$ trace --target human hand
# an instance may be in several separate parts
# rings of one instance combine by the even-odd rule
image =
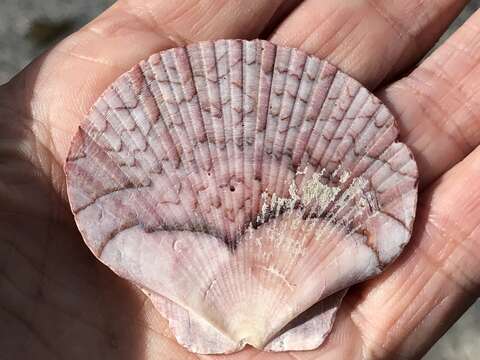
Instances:
[[[93,22],[63,41],[0,89],[0,337],[0,346],[6,359],[186,359],[273,360],[300,359],[410,359],[420,357],[480,294],[480,185],[477,180],[480,173],[480,94],[480,13],[476,14],[445,44],[406,76],[393,80],[406,73],[431,46],[466,2],[457,0],[420,2],[412,0],[390,1],[371,0],[339,1],[294,0],[218,1],[124,0],[117,3]],[[200,40],[223,38],[254,38],[261,35],[278,44],[299,48],[329,61],[377,92],[397,117],[401,130],[401,140],[410,146],[417,158],[421,179],[421,193],[413,238],[400,258],[379,277],[350,290],[338,314],[334,329],[324,345],[318,351],[291,353],[260,353],[252,348],[230,356],[198,356],[189,353],[176,343],[165,320],[161,318],[142,294],[95,260],[81,240],[67,206],[63,166],[71,137],[94,101],[115,78],[151,53]]]

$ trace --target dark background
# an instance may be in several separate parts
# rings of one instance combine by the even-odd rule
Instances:
[[[7,81],[33,58],[64,36],[78,28],[111,4],[114,0],[0,0],[0,84]],[[480,360],[480,301],[478,301],[435,346],[424,359],[429,360]],[[472,0],[439,43],[443,41],[475,11],[480,7],[480,0]]]

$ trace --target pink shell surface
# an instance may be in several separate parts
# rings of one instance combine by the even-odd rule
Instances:
[[[409,148],[396,141],[398,130],[392,115],[380,101],[358,82],[326,62],[297,50],[276,46],[266,41],[220,40],[199,43],[154,54],[117,79],[97,101],[74,137],[66,165],[68,195],[77,225],[86,243],[96,257],[118,274],[141,288],[168,322],[179,343],[196,353],[229,353],[241,350],[247,344],[269,351],[306,350],[319,347],[331,331],[337,310],[348,287],[377,275],[400,254],[411,235],[417,200],[417,167]]]

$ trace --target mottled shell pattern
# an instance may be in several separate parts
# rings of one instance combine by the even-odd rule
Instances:
[[[86,243],[96,257],[119,275],[141,288],[168,322],[178,342],[193,352],[209,354],[237,352],[247,344],[268,351],[307,350],[319,347],[331,331],[337,310],[348,287],[377,275],[398,256],[411,236],[417,200],[417,167],[409,148],[397,141],[398,129],[389,110],[361,84],[330,64],[298,50],[277,46],[266,41],[220,40],[199,43],[154,54],[118,78],[97,101],[74,137],[66,164],[68,195],[77,225]]]

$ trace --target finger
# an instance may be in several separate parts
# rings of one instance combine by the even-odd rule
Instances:
[[[300,48],[307,52],[328,60],[372,89],[386,79],[405,70],[413,64],[429,50],[448,25],[462,9],[466,2],[465,0],[418,1],[414,0],[391,1],[385,0],[361,0],[347,1],[327,0],[323,1],[307,0],[290,15],[271,37],[273,42]]]
[[[224,1],[220,0],[185,0],[181,2],[165,0],[159,1],[130,0],[120,1],[88,25],[62,42],[51,51],[31,65],[28,71],[14,81],[34,84],[34,88],[24,95],[26,103],[31,104],[31,108],[27,109],[37,121],[34,125],[34,131],[39,134],[40,141],[48,144],[57,160],[63,161],[73,132],[94,101],[100,94],[116,77],[142,59],[155,52],[175,46],[206,39],[227,38],[252,38],[257,36],[273,17],[278,7],[282,5],[283,0],[263,0],[246,2],[239,0]]]
[[[480,147],[446,174],[424,194],[420,202],[414,237],[402,257],[377,280],[367,283],[362,297],[351,317],[361,330],[370,353],[375,358],[381,358],[387,353],[395,350],[396,358],[408,359],[421,357],[431,346],[473,302],[480,294],[480,210],[480,186],[478,182],[480,175]]]
[[[265,27],[259,37],[262,38],[267,39],[275,30],[286,18],[289,14],[293,12],[296,7],[305,0],[285,0],[277,9],[275,13],[272,17],[272,21],[270,21],[267,27]]]
[[[380,95],[400,121],[402,139],[409,144],[416,154],[424,184],[428,184],[471,152],[480,142],[480,95],[478,91],[480,87],[480,12],[476,12],[454,35],[415,70],[411,74],[388,87]]]

